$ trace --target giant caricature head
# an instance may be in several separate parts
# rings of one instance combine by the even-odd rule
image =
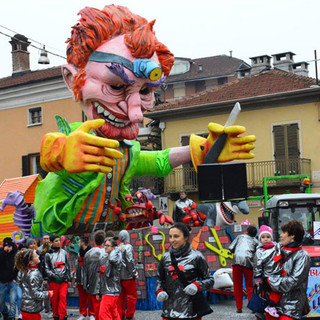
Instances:
[[[87,7],[80,11],[81,19],[73,28],[71,38],[67,40],[68,44],[67,51],[67,65],[61,66],[64,79],[75,100],[79,102],[88,120],[101,118],[106,120],[105,124],[96,131],[99,136],[120,140],[137,138],[139,130],[138,123],[142,121],[143,112],[152,108],[154,100],[154,89],[162,84],[169,73],[174,61],[172,53],[161,43],[157,39],[153,31],[154,21],[148,23],[146,19],[132,13],[125,7],[111,5],[104,7],[101,11],[94,8]]]

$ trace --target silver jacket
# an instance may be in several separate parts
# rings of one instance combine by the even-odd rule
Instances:
[[[76,283],[80,285],[83,285],[83,272],[84,256],[91,248],[92,247],[88,246],[83,256],[81,256],[79,252],[78,257],[78,259],[76,263]]]
[[[281,266],[281,257],[280,244],[274,242],[274,247],[267,249],[262,248],[262,246],[260,243],[254,256],[253,264],[254,278],[259,278],[268,277],[272,275],[280,274]]]
[[[99,294],[100,290],[100,262],[102,258],[106,255],[104,247],[100,246],[96,246],[92,248],[85,254],[83,262],[83,286],[86,291],[91,295],[95,295]]]
[[[120,278],[121,264],[121,251],[116,247],[110,254],[106,256],[101,259],[100,274],[101,278],[100,285],[100,295],[119,295],[121,290]]]
[[[122,264],[120,276],[120,279],[123,280],[135,279],[137,275],[136,264],[135,266],[134,255],[134,251],[132,245],[128,243],[123,242],[119,244],[119,249],[122,253]]]
[[[284,293],[283,294],[281,299],[276,307],[279,314],[288,316],[294,319],[301,319],[302,313],[306,299],[306,293],[308,282],[308,277],[310,265],[310,258],[307,252],[303,250],[296,251],[288,250],[286,247],[282,248],[282,253],[284,261],[282,268],[286,271],[286,275],[282,277],[279,275],[274,275],[269,277],[269,284],[272,290]]]
[[[33,269],[29,269],[26,273],[19,272],[17,278],[17,283],[21,288],[23,292],[22,296],[21,305],[21,311],[29,313],[37,313],[43,311],[43,300],[48,298],[48,291],[44,291],[43,286],[43,278],[38,268]]]
[[[168,299],[163,304],[162,318],[197,318],[197,314],[193,314],[192,307],[192,302],[189,295],[183,292],[184,287],[176,274],[172,265],[170,253],[166,252],[162,257],[158,267],[156,289],[156,291],[165,291],[168,295]],[[213,287],[214,281],[213,277],[210,272],[207,262],[201,252],[194,250],[190,247],[187,252],[181,256],[176,258],[178,266],[183,272],[187,280],[191,283],[196,281],[200,287],[200,291],[207,290]]]
[[[253,259],[256,249],[259,244],[258,240],[246,234],[242,234],[242,235],[237,236],[230,245],[229,249],[233,254],[233,265],[238,265],[246,267],[252,269],[253,267]]]
[[[61,248],[57,251],[53,251],[51,248],[45,255],[45,273],[50,282],[55,282],[59,283],[63,282],[67,282],[71,281],[70,267],[68,262],[67,253],[64,249]],[[59,280],[56,279],[59,278]]]

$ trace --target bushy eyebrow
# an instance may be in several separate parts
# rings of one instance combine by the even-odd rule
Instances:
[[[155,87],[159,87],[165,82],[166,78],[163,74],[160,79],[156,81],[152,82],[150,82],[146,83],[146,87],[150,88]]]
[[[124,67],[122,65],[114,63],[109,64],[111,65],[106,65],[107,68],[114,74],[122,79],[126,84],[131,85],[135,83],[135,81],[134,80],[130,80],[128,76],[125,71]]]

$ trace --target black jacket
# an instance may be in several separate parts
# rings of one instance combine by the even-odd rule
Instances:
[[[16,245],[13,244],[12,251],[9,253],[5,252],[3,248],[0,248],[0,282],[3,283],[8,283],[16,279],[17,275],[17,269],[14,268],[15,256],[18,250],[17,249]]]

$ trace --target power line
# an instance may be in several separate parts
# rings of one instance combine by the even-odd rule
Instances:
[[[27,39],[29,39],[33,42],[35,42],[41,46],[43,46],[44,47],[39,47],[34,45],[31,43],[27,42],[15,37],[16,36],[10,36],[10,35],[5,33],[1,31],[0,30],[0,34],[4,35],[5,36],[10,38],[11,39],[15,39],[15,40],[25,44],[30,45],[30,46],[35,48],[39,50],[43,50],[45,45],[37,41],[30,38]],[[52,55],[57,56],[66,60],[66,57],[53,52],[46,49],[45,49],[47,53],[52,54]],[[0,26],[1,27],[7,30],[16,34],[18,34],[18,33],[12,30],[1,25]]]

